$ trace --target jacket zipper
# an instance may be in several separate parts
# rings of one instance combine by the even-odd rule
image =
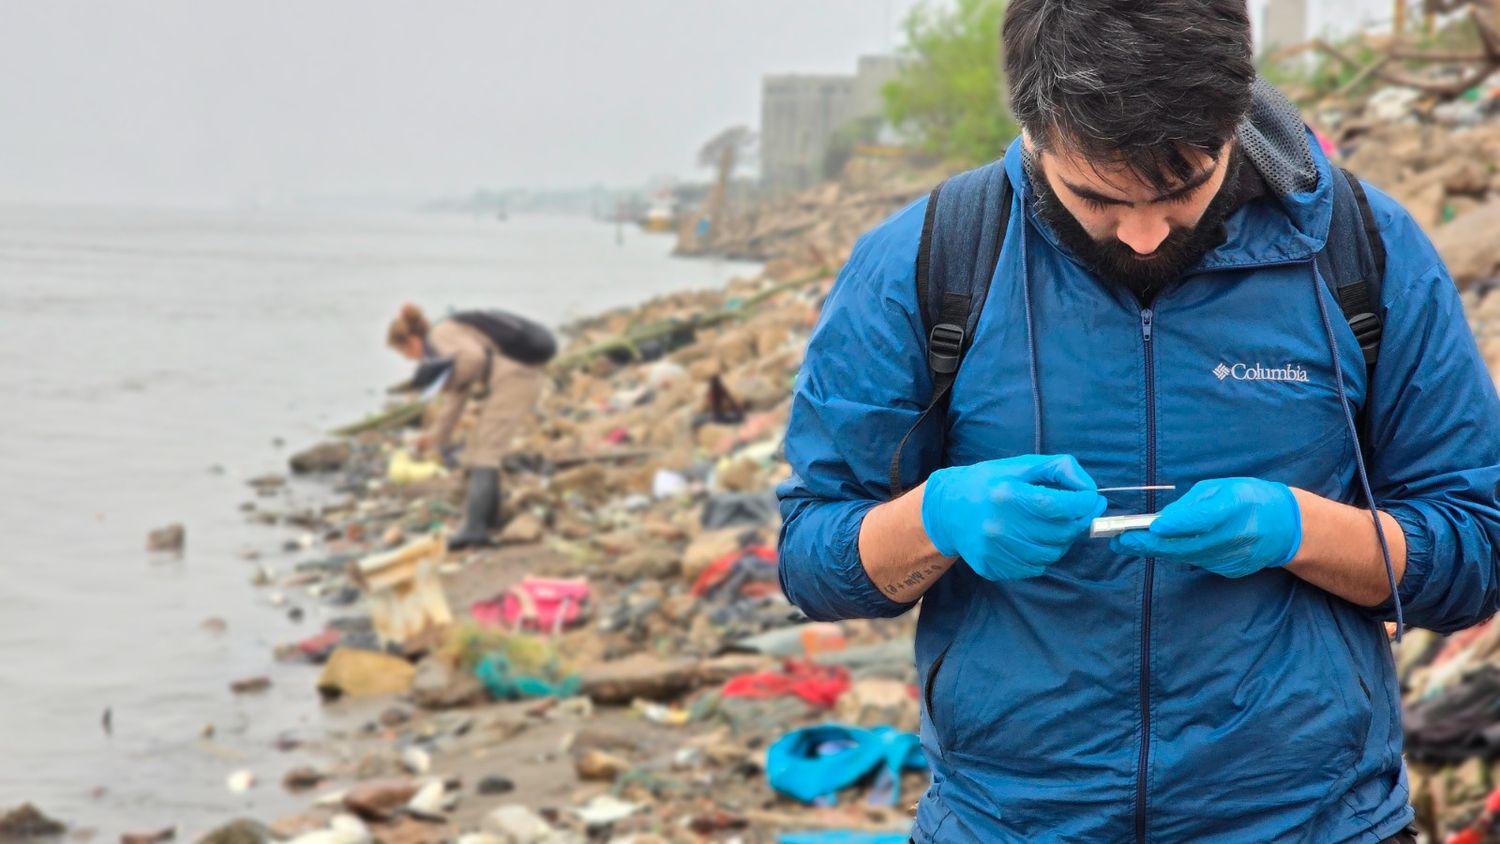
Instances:
[[[1144,844],[1146,837],[1146,797],[1151,719],[1150,708],[1150,653],[1151,605],[1155,559],[1147,559],[1145,563],[1140,650],[1140,674],[1141,740],[1136,788],[1135,821],[1135,838],[1138,844]],[[1156,485],[1156,449],[1154,371],[1154,354],[1152,329],[1154,313],[1149,307],[1140,311],[1146,382],[1147,450],[1146,485]],[[1147,513],[1156,511],[1155,491],[1147,490]]]

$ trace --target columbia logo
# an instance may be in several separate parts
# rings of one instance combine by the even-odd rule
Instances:
[[[1299,365],[1292,363],[1273,368],[1267,368],[1258,363],[1249,365],[1242,363],[1231,365],[1221,362],[1210,372],[1221,382],[1227,378],[1239,381],[1263,381],[1309,383],[1309,373]]]

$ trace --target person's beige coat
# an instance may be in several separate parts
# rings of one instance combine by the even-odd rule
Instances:
[[[477,424],[466,445],[463,461],[469,467],[498,467],[518,428],[533,408],[542,388],[545,376],[540,368],[522,365],[506,357],[477,329],[452,320],[444,320],[436,323],[429,332],[428,345],[433,356],[451,358],[454,362],[453,371],[443,388],[439,412],[429,431],[434,447],[441,448],[449,442],[470,398],[480,401]]]

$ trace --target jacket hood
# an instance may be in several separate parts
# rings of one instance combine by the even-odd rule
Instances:
[[[1333,211],[1332,166],[1317,144],[1294,104],[1262,76],[1256,79],[1251,105],[1236,134],[1247,163],[1257,169],[1269,188],[1271,201],[1249,203],[1226,219],[1226,240],[1206,255],[1192,272],[1242,268],[1310,260],[1326,243]],[[1019,186],[1027,218],[1055,249],[1068,253],[1051,228],[1035,214],[1032,188],[1024,166],[1022,140],[1018,137],[1010,146],[1003,161],[1013,184]]]

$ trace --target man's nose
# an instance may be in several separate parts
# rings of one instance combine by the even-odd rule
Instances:
[[[1163,217],[1143,213],[1129,214],[1117,228],[1116,237],[1138,254],[1146,255],[1154,252],[1171,233],[1170,223]]]

